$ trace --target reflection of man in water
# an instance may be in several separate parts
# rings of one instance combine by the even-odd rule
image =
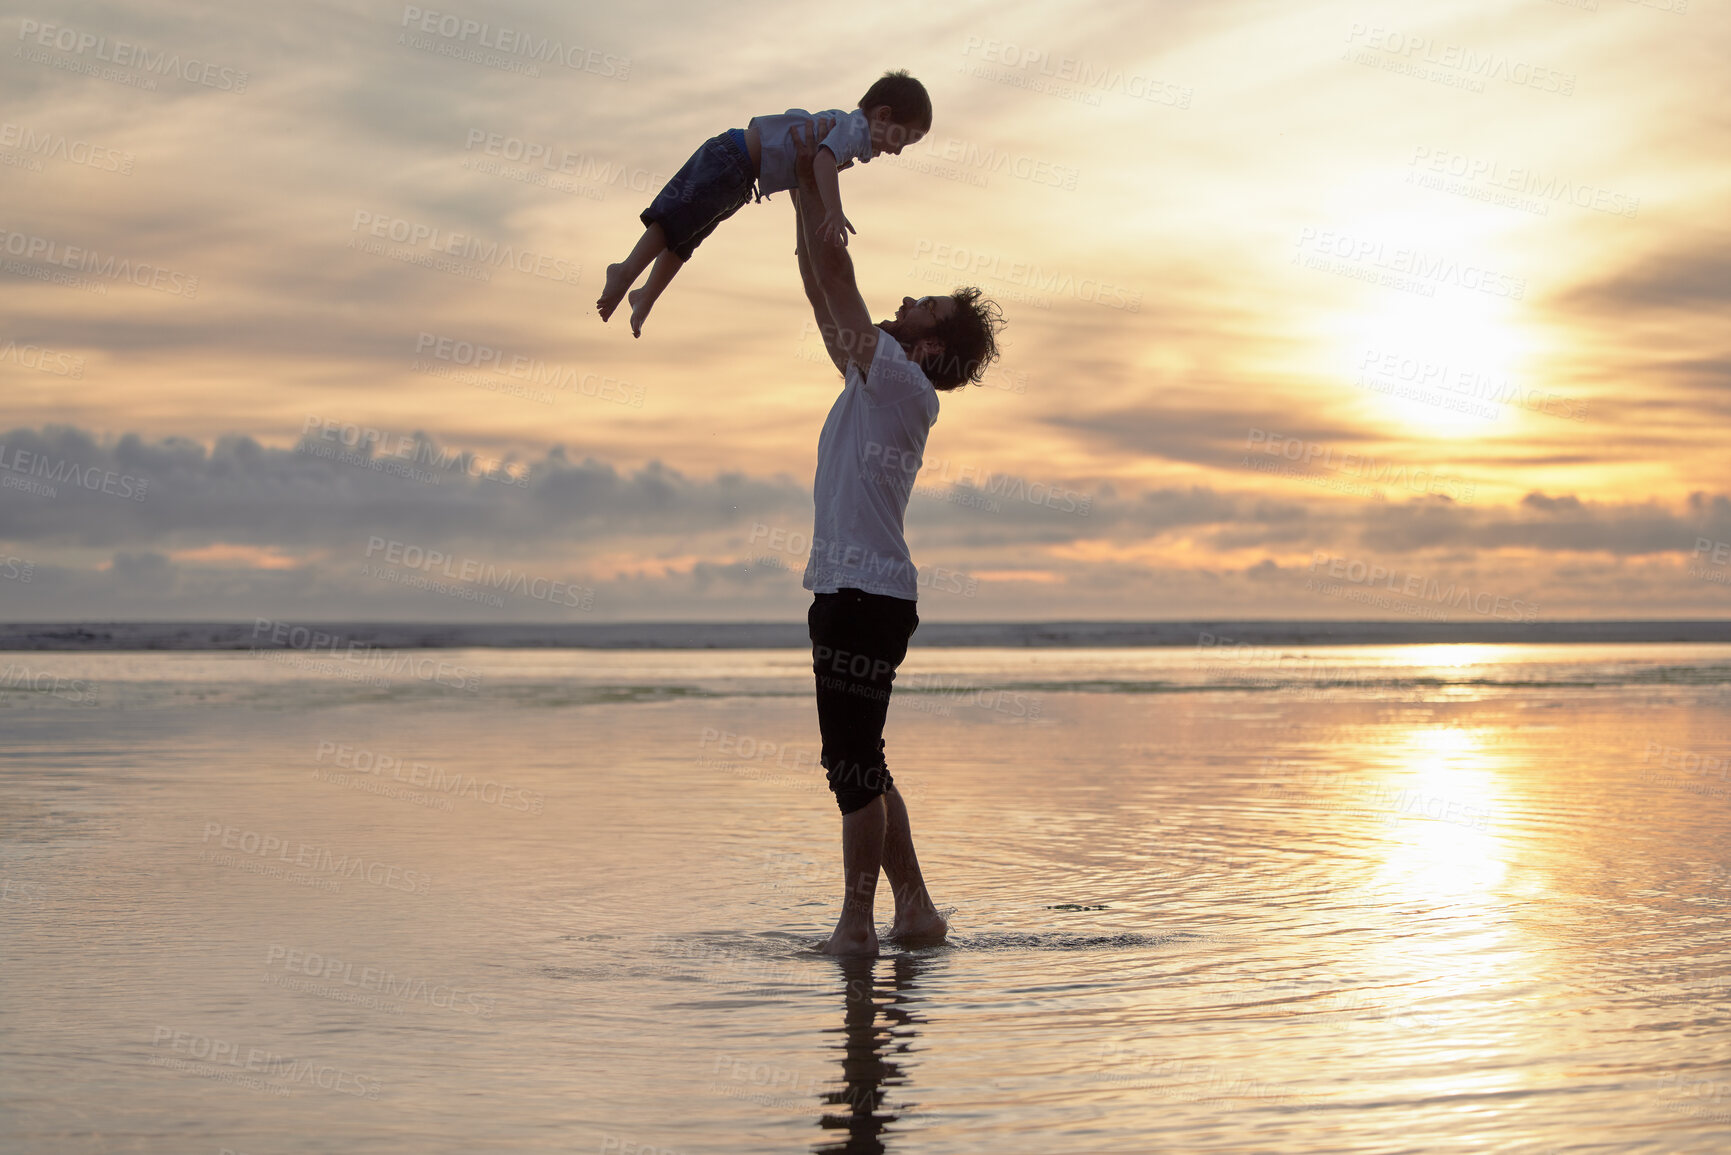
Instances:
[[[873,960],[854,958],[840,963],[846,982],[842,1056],[843,1089],[825,1091],[820,1099],[826,1109],[818,1124],[826,1131],[847,1131],[846,1139],[823,1139],[813,1147],[820,1155],[881,1155],[886,1149],[880,1137],[888,1124],[914,1117],[919,1107],[906,1101],[911,1082],[899,1058],[910,1050],[916,1026],[926,1022],[910,1008],[920,1000],[910,997],[923,968],[932,964],[916,955],[901,954],[894,957],[890,988],[874,988]],[[893,1090],[900,1105],[883,1111],[885,1097]],[[875,996],[883,996],[881,1007]]]
[[[871,324],[846,248],[818,242],[808,206],[817,204],[811,183],[812,134],[797,138],[801,188],[795,192],[798,267],[826,349],[845,382],[821,432],[814,492],[816,511],[812,553],[802,584],[815,595],[808,615],[825,770],[843,816],[844,904],[836,927],[823,949],[831,955],[878,953],[873,904],[880,870],[888,874],[896,903],[891,935],[906,946],[942,941],[948,927],[929,897],[913,846],[906,805],[886,767],[882,736],[892,681],[917,624],[917,575],[905,542],[902,524],[930,427],[938,417],[938,393],[979,381],[996,355],[997,307],[971,287],[942,297],[905,298],[893,319]]]

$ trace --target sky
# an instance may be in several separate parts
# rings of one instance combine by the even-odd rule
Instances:
[[[707,137],[786,108],[849,109],[884,69],[906,68],[930,90],[936,118],[925,140],[841,175],[858,283],[875,318],[902,301],[975,283],[1004,308],[1003,356],[980,386],[943,395],[906,521],[925,620],[1328,618],[1453,621],[1722,617],[1731,605],[1731,225],[1731,123],[1723,63],[1731,10],[1707,0],[880,4],[833,9],[777,4],[65,2],[0,12],[0,618],[7,620],[631,621],[793,619],[803,613],[818,432],[842,382],[824,355],[798,280],[787,195],[745,206],[702,244],[635,338],[593,311],[606,265],[628,253],[652,196]]]

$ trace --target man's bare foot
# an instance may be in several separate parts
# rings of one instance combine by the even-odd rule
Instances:
[[[647,288],[638,288],[628,293],[628,299],[632,309],[630,321],[631,327],[634,337],[640,337],[640,332],[643,321],[648,315],[653,305],[653,300],[648,297]]]
[[[603,291],[596,303],[599,315],[604,322],[609,319],[630,286],[627,267],[621,263],[608,265],[606,272],[606,278]]]
[[[933,907],[915,912],[899,913],[888,933],[889,938],[905,946],[934,945],[944,942],[947,932],[947,921]]]
[[[876,957],[879,953],[879,943],[875,928],[860,931],[844,932],[839,927],[819,949],[821,953],[838,956],[863,956]]]

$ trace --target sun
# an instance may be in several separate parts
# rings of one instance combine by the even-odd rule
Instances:
[[[1344,357],[1351,382],[1362,394],[1362,413],[1394,434],[1461,439],[1486,434],[1510,417],[1495,398],[1501,385],[1522,379],[1532,354],[1514,302],[1487,296],[1472,298],[1442,293],[1433,298],[1394,293],[1376,309],[1355,314],[1346,328]]]

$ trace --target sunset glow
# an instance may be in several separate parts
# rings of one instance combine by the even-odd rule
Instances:
[[[854,261],[871,315],[889,317],[901,299],[977,283],[1011,322],[986,386],[945,395],[906,521],[915,562],[932,573],[921,612],[938,619],[1201,617],[1499,620],[1411,595],[1434,580],[1535,607],[1536,619],[1712,617],[1728,607],[1731,483],[1716,433],[1727,421],[1727,145],[1719,78],[1731,17],[1716,5],[1471,3],[1421,10],[1362,0],[1275,11],[1245,4],[871,9],[845,62],[807,10],[757,6],[743,37],[727,9],[497,3],[463,12],[344,3],[308,9],[99,5],[10,17],[0,180],[6,198],[0,546],[46,579],[0,584],[0,605],[13,619],[299,615],[381,620],[773,619],[800,615],[818,429],[838,386],[799,288],[786,195],[744,208],[706,240],[636,339],[593,314],[603,272],[636,238],[639,212],[700,142],[759,113],[843,107],[885,68],[906,67],[931,90],[936,120],[926,139],[842,175]],[[373,537],[583,588],[589,609],[512,598],[502,607],[373,580]],[[1385,578],[1318,583],[1337,559]],[[190,82],[162,54],[212,65]]]

